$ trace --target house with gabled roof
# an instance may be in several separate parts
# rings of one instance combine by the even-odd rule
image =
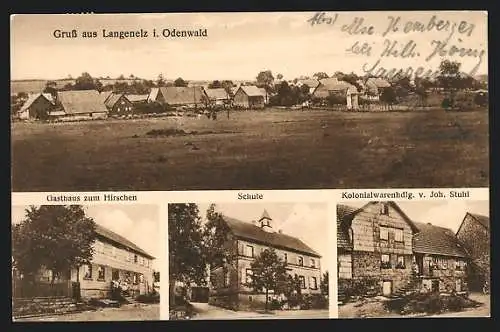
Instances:
[[[70,91],[57,91],[57,98],[58,108],[55,112],[51,112],[51,116],[66,120],[93,119],[102,119],[107,117],[108,111],[105,105],[106,93],[100,93],[96,90],[72,90]]]
[[[281,259],[287,263],[288,273],[292,276],[297,276],[301,283],[301,294],[320,294],[321,263],[321,255],[300,239],[286,234],[275,228],[274,221],[265,209],[258,221],[247,222],[224,216],[223,220],[228,230],[228,235],[226,248],[233,259],[222,266],[212,266],[210,272],[210,288],[209,303],[218,306],[229,308],[235,310],[241,310],[249,307],[264,306],[266,299],[265,292],[257,292],[247,286],[252,277],[251,263],[266,249],[273,248]],[[274,291],[269,290],[275,297]]]
[[[148,102],[154,102],[175,107],[201,107],[207,104],[208,98],[203,87],[199,86],[185,87],[181,87],[169,86],[167,87],[152,88],[148,97]]]
[[[131,295],[145,294],[153,291],[153,273],[152,262],[156,258],[144,250],[128,239],[101,225],[96,224],[95,232],[96,239],[93,245],[93,256],[90,264],[82,266],[71,271],[71,281],[80,283],[80,290],[82,298],[105,298],[110,296],[111,286],[112,282],[115,281],[123,285],[127,285],[127,289]]]
[[[134,106],[124,93],[111,93],[105,100],[105,105],[108,110],[110,115],[117,115],[130,114],[133,112]]]
[[[264,108],[266,104],[268,99],[266,90],[253,85],[241,85],[238,89],[234,94],[233,100],[233,104],[238,107],[249,109],[259,109]]]
[[[229,105],[229,104],[231,100],[229,95],[225,88],[206,88],[205,91],[207,95],[210,104],[216,106],[220,106]]]
[[[468,272],[469,286],[471,290],[481,291],[483,286],[486,282],[490,283],[491,276],[490,257],[491,239],[490,228],[490,217],[467,212],[456,234],[456,236],[466,250],[471,260]]]
[[[33,119],[46,119],[51,111],[55,107],[55,102],[53,96],[49,93],[37,93],[33,94],[29,94],[28,98],[21,108],[18,113],[19,118],[24,120]]]
[[[334,77],[329,78],[321,79],[316,87],[312,93],[312,98],[316,100],[322,101],[325,103],[334,96],[336,96],[345,101],[346,108],[350,110],[355,110],[359,109],[359,105],[358,98],[359,92],[357,88],[353,85],[347,82],[339,80]],[[341,102],[344,104],[344,101]]]
[[[405,213],[395,202],[380,202],[376,201],[368,203],[359,209],[344,205],[337,205],[337,243],[339,298],[342,298],[344,292],[354,280],[369,280],[374,294],[389,296],[396,296],[413,289],[426,289],[430,291],[463,291],[466,287],[466,268],[469,257],[466,251],[450,229],[413,221]]]

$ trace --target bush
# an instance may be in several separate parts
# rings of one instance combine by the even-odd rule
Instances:
[[[268,308],[271,310],[280,310],[282,309],[283,303],[280,301],[276,299],[272,299],[268,304]]]
[[[160,301],[160,297],[159,293],[155,292],[147,294],[142,294],[138,296],[137,296],[136,300],[139,302],[144,303],[159,303]]]
[[[399,299],[394,299],[386,302],[386,308],[391,311],[405,314],[410,313],[425,313],[432,314],[439,313],[443,311],[461,311],[465,308],[470,307],[475,305],[475,303],[463,297],[454,294],[443,296],[438,293],[424,293],[426,294],[416,293]]]
[[[342,280],[342,282],[339,282],[339,292],[341,292],[348,298],[358,296],[374,296],[378,293],[379,285],[379,280],[372,278],[363,278],[365,279],[360,279]]]

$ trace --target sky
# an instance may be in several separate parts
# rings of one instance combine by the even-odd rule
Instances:
[[[490,216],[489,209],[489,201],[483,201],[449,200],[445,201],[429,201],[407,202],[396,202],[409,218],[417,222],[430,223],[434,225],[448,228],[455,232],[457,231],[467,212],[474,213],[486,216]],[[355,207],[361,207],[363,206],[368,202],[358,201],[352,201],[345,204]]]
[[[156,258],[153,262],[153,269],[159,270],[159,259],[161,256],[161,239],[159,219],[159,209],[157,205],[108,205],[84,206],[87,215],[93,218],[95,222],[125,237]],[[26,206],[12,206],[12,222],[17,223],[24,219]]]
[[[332,250],[329,250],[329,228],[328,205],[325,203],[221,203],[216,205],[216,210],[229,217],[232,217],[241,221],[250,222],[253,220],[259,220],[265,208],[273,220],[272,227],[276,230],[281,229],[283,233],[299,238],[306,244],[317,252],[322,256],[321,263],[324,269],[326,269]],[[206,214],[209,204],[198,204],[200,214],[204,219]]]
[[[336,71],[363,73],[363,65],[368,70],[381,58],[380,66],[402,68],[421,66],[425,69],[436,69],[442,59],[439,54],[428,61],[424,60],[433,51],[433,41],[444,41],[450,36],[446,49],[453,45],[477,50],[476,56],[442,56],[462,63],[462,70],[468,72],[477,65],[477,74],[487,74],[487,12],[332,12],[326,13],[327,17],[338,16],[334,24],[312,24],[308,21],[316,12],[220,13],[121,14],[86,14],[82,15],[38,14],[19,14],[11,16],[11,79],[53,79],[79,76],[83,72],[88,72],[93,76],[113,77],[134,75],[145,79],[156,79],[160,73],[167,79],[183,78],[187,80],[212,80],[216,79],[253,80],[261,70],[271,70],[274,74],[281,73],[288,80],[320,71],[332,74]],[[386,45],[395,42],[400,50],[409,41],[416,42],[415,58],[380,57]],[[192,30],[207,29],[207,38],[174,38],[161,36],[164,29]],[[148,38],[122,39],[103,37],[103,28],[107,31],[134,31],[142,29],[149,32]],[[405,26],[412,27],[419,21],[423,27],[432,27],[431,19],[435,14],[438,20],[450,21],[449,31],[433,29],[423,32],[404,31]],[[344,25],[349,26],[356,18],[363,19],[362,26],[373,26],[371,35],[354,34],[341,30]],[[357,41],[359,46],[365,43],[372,48],[369,55],[352,54],[352,47]],[[54,38],[54,30],[68,31],[77,30],[78,38]],[[402,18],[398,23],[398,31],[383,36],[391,21],[390,16]],[[82,32],[97,31],[97,38],[82,38]],[[458,32],[458,26],[472,34]],[[158,37],[152,37],[152,29],[156,29]]]

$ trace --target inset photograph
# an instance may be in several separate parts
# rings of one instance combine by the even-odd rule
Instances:
[[[255,203],[223,204],[186,204],[168,204],[169,274],[169,301],[170,319],[176,320],[247,319],[302,319],[329,318],[329,273],[327,264],[329,252],[328,211],[326,203],[287,203],[259,204]]]
[[[12,321],[117,321],[160,320],[159,289],[159,263],[156,258],[160,257],[159,210],[157,205],[107,205],[103,206],[59,205],[44,205],[40,206],[12,206]]]
[[[357,202],[337,205],[337,232],[338,306],[339,318],[402,317],[490,317],[490,226],[488,201],[457,201],[441,202]]]

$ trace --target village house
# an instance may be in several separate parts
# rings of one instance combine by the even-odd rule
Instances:
[[[400,208],[395,202],[370,202],[359,209],[343,205],[337,205],[337,244],[339,297],[343,297],[341,289],[346,288],[352,280],[371,280],[375,293],[387,296],[396,296],[412,289],[417,289],[431,291],[463,291],[466,287],[466,268],[468,255],[450,229],[412,221]]]
[[[329,97],[336,95],[337,96],[343,99],[345,98],[345,104],[348,110],[355,110],[359,109],[358,97],[359,93],[357,88],[353,85],[344,81],[341,81],[333,77],[320,80],[319,84],[317,85],[312,94],[312,97],[317,100],[327,101]]]
[[[371,77],[364,81],[363,84],[364,89],[363,93],[363,97],[374,101],[379,101],[380,97],[384,90],[391,87],[391,84],[386,80],[381,78]]]
[[[233,104],[236,106],[248,109],[255,109],[264,108],[267,102],[268,97],[265,89],[250,85],[241,85],[238,89],[234,94],[233,100]]]
[[[132,114],[134,107],[131,101],[126,97],[124,93],[111,93],[105,100],[105,105],[108,110],[110,115],[115,115]]]
[[[317,87],[320,83],[318,80],[314,79],[299,79],[295,85],[298,87],[300,87],[304,85],[307,85],[309,88],[309,94],[311,94],[312,95]]]
[[[166,87],[152,88],[148,97],[148,102],[154,102],[175,107],[180,107],[195,108],[204,106],[208,103],[208,98],[202,86],[184,87],[178,87],[170,86]]]
[[[490,283],[491,276],[490,259],[490,222],[489,217],[471,213],[467,213],[464,218],[456,234],[456,236],[463,245],[469,255],[471,260],[468,271],[469,273],[469,289],[476,291],[482,291],[482,287],[486,282]]]
[[[54,107],[55,103],[53,97],[50,93],[36,93],[28,96],[28,98],[19,111],[18,114],[19,119],[27,120],[31,120],[46,119],[51,111]]]
[[[93,256],[90,264],[71,269],[71,271],[53,276],[52,271],[44,268],[40,269],[36,277],[36,289],[22,289],[26,285],[22,283],[23,276],[17,270],[13,270],[13,278],[14,288],[13,297],[17,297],[21,294],[31,293],[33,297],[64,296],[70,298],[81,298],[85,299],[96,298],[111,298],[111,286],[113,281],[117,282],[128,291],[129,296],[136,296],[140,294],[147,294],[153,290],[153,274],[152,263],[155,258],[124,237],[96,223],[95,234],[96,238],[93,244]],[[79,295],[77,290],[74,286],[79,283]],[[48,287],[54,278],[54,286]]]
[[[148,98],[148,94],[126,94],[126,98],[135,106],[136,105],[143,104],[147,103]]]
[[[215,106],[224,106],[229,105],[231,100],[229,95],[225,89],[223,88],[206,88],[205,91],[207,95],[209,102],[210,105]]]
[[[82,298],[104,298],[110,296],[111,282],[115,281],[128,286],[128,290],[131,295],[147,294],[153,290],[153,274],[152,263],[155,258],[126,238],[98,224],[96,226],[96,240],[93,246],[94,252],[91,263],[71,271],[71,281],[80,281],[80,289]]]
[[[287,263],[288,273],[292,276],[297,276],[301,282],[301,294],[320,294],[321,267],[320,262],[321,256],[298,238],[287,235],[273,227],[273,220],[265,210],[258,221],[246,222],[224,216],[224,220],[229,230],[226,246],[232,260],[221,266],[211,268],[210,277],[210,288],[209,303],[218,306],[229,308],[235,310],[244,310],[250,307],[264,306],[266,299],[265,292],[257,292],[247,286],[252,277],[251,263],[266,249],[271,248],[275,249],[278,255]],[[280,296],[269,289],[270,297]]]
[[[107,117],[108,111],[105,105],[105,93],[100,93],[96,90],[75,90],[73,91],[58,91],[57,96],[57,104],[58,106],[55,111],[51,112],[50,115],[53,118],[57,118],[63,120],[78,120],[99,119],[103,119]]]

